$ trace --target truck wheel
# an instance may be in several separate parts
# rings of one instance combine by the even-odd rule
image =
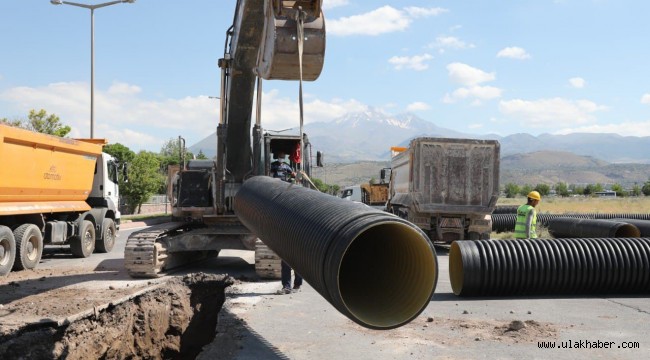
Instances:
[[[84,220],[79,231],[79,235],[70,238],[70,246],[71,252],[75,257],[84,258],[89,257],[93,252],[95,248],[95,231],[92,221]]]
[[[4,226],[0,226],[0,276],[7,275],[11,270],[13,266],[15,258],[16,248],[15,239],[12,231],[8,227]]]
[[[13,270],[34,269],[40,261],[43,249],[43,238],[40,230],[35,224],[23,224],[14,230],[14,235],[17,253],[15,257],[15,261],[13,265]]]
[[[103,220],[102,230],[103,228],[103,235],[101,239],[97,240],[96,245],[96,252],[101,253],[107,253],[111,251],[114,246],[116,239],[116,234],[117,232],[115,224],[113,220],[109,218]]]

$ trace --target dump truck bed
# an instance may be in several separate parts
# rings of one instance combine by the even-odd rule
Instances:
[[[91,209],[85,202],[91,191],[96,160],[102,151],[101,142],[96,140],[83,141],[53,136],[4,125],[0,125],[0,158],[2,162],[0,169],[0,215],[66,211],[77,211]]]
[[[423,137],[412,140],[408,149],[392,158],[394,201],[406,205],[413,204],[419,213],[491,213],[496,204],[499,192],[499,184],[500,146],[498,141],[490,140],[436,138]]]

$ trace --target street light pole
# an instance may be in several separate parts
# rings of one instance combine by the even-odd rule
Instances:
[[[90,139],[94,138],[94,10],[100,8],[121,3],[133,3],[137,0],[117,0],[99,4],[91,5],[59,0],[49,0],[54,5],[59,5],[63,4],[85,8],[90,10],[91,22],[91,84],[90,107]]]

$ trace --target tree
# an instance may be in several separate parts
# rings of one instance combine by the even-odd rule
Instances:
[[[583,195],[585,192],[585,187],[584,187],[580,185],[571,184],[569,187],[569,189],[571,189],[573,194],[576,195]]]
[[[520,191],[519,186],[513,183],[507,183],[504,188],[504,191],[507,198],[514,198],[519,192]]]
[[[202,150],[201,148],[196,156],[196,159],[204,160],[208,159],[206,155],[202,152]]]
[[[539,192],[541,196],[545,196],[549,194],[550,190],[550,186],[546,184],[537,184],[535,188],[533,189]]]
[[[160,161],[157,155],[151,152],[144,151],[140,151],[133,159],[128,169],[129,182],[124,184],[124,186],[121,190],[122,194],[128,199],[128,205],[129,209],[133,214],[136,210],[140,211],[140,206],[146,201],[159,189],[161,182],[164,182],[164,178],[160,173]]]
[[[335,194],[339,191],[340,187],[337,185],[333,185],[324,183],[321,179],[315,178],[311,178],[312,181],[319,191],[330,194]]]
[[[646,196],[650,196],[650,180],[649,180],[645,182],[641,189],[642,193]]]
[[[638,184],[635,183],[631,190],[631,196],[639,197],[641,193],[642,193],[641,188]]]
[[[28,125],[29,129],[42,133],[63,137],[65,137],[71,130],[70,126],[64,125],[61,123],[59,118],[56,114],[47,115],[47,112],[43,109],[37,112],[33,109],[29,111],[28,119]]]
[[[616,192],[616,196],[619,197],[623,197],[627,195],[623,188],[620,184],[614,184],[611,186],[611,190]]]
[[[22,128],[46,134],[62,137],[66,137],[71,130],[70,126],[64,125],[60,122],[60,118],[54,114],[48,115],[44,108],[37,112],[37,111],[33,109],[29,111],[28,120],[15,119],[17,120],[9,120],[5,118],[0,119],[0,122],[8,125]]]
[[[119,143],[114,143],[116,144],[111,144],[104,146],[103,151],[108,154],[112,156],[120,163],[131,163],[136,156],[135,152],[134,152],[127,147]]]
[[[6,118],[0,118],[0,123],[5,124],[11,126],[18,127],[22,127],[22,120],[18,119],[12,120],[10,120]]]
[[[161,163],[161,170],[166,173],[168,165],[176,165],[180,164],[181,155],[180,152],[181,147],[178,138],[171,138],[164,143],[160,150],[159,155]],[[185,161],[193,158],[193,154],[185,148]]]
[[[523,196],[527,196],[533,189],[531,185],[527,184],[524,185],[524,186],[520,188],[520,194]]]
[[[569,189],[566,183],[562,182],[558,182],[555,186],[554,188],[556,192],[556,194],[562,197],[568,197],[569,195]]]
[[[588,184],[584,189],[584,195],[593,195],[597,192],[599,192],[603,191],[603,187],[601,184],[597,183],[598,184]]]

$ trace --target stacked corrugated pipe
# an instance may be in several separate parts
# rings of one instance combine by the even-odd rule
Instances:
[[[650,220],[650,214],[612,214],[590,213],[562,214],[558,214],[538,213],[537,218],[538,226],[548,226],[550,220],[560,217],[566,217],[580,219],[618,219],[622,218],[644,220]],[[514,231],[516,220],[516,214],[493,214],[492,217],[493,227],[493,231],[498,232],[496,233]]]
[[[650,293],[650,238],[574,238],[568,239],[468,240],[452,242],[449,257],[449,269],[452,289],[455,295],[466,296],[524,295],[545,294],[579,294]]]

